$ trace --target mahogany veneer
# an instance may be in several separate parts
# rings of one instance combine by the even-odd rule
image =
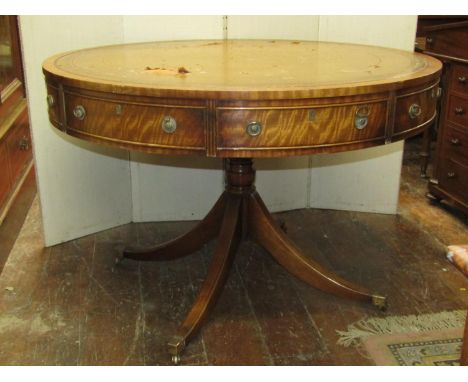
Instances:
[[[145,261],[166,260],[190,254],[211,239],[218,237],[218,244],[206,279],[192,308],[168,346],[176,364],[181,352],[199,327],[223,286],[238,245],[242,239],[250,238],[260,243],[277,261],[294,275],[321,290],[341,296],[370,302],[382,308],[386,306],[386,298],[343,280],[304,255],[276,224],[255,189],[252,158],[300,155],[357,149],[384,144],[419,133],[433,121],[436,113],[436,102],[441,63],[434,58],[415,53],[370,46],[302,41],[280,41],[234,40],[230,41],[190,41],[147,43],[102,47],[60,54],[45,61],[43,66],[48,92],[49,116],[53,125],[67,134],[99,143],[157,154],[193,154],[227,158],[225,191],[208,215],[189,233],[170,242],[148,249],[128,249],[122,254],[126,258]]]
[[[468,214],[468,188],[467,184],[468,174],[468,39],[468,18],[464,16],[448,19],[442,16],[429,20],[425,20],[419,29],[419,35],[423,40],[423,52],[442,60],[444,64],[442,78],[442,95],[440,107],[440,116],[437,125],[437,146],[435,156],[434,171],[428,185],[429,192],[428,197],[438,200],[444,199],[449,200],[461,210]],[[425,151],[427,152],[431,142],[427,138]]]

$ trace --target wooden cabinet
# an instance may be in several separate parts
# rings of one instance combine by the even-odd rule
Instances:
[[[435,165],[433,175],[429,182],[429,196],[439,199],[445,199],[450,200],[468,214],[468,17],[433,17],[420,18],[418,25],[418,35],[423,38],[424,52],[432,55],[442,60],[444,64],[442,87],[442,95],[437,138]]]
[[[27,106],[23,84],[23,75],[18,32],[17,17],[1,15],[0,20],[0,223],[2,222],[13,199],[32,165],[32,159],[31,140],[29,127]]]

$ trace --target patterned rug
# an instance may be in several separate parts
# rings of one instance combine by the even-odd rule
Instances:
[[[340,337],[338,343],[344,346],[357,346],[363,348],[376,365],[383,366],[397,365],[402,366],[455,366],[460,364],[460,360],[464,325],[467,312],[465,309],[456,311],[446,311],[432,314],[401,316],[392,316],[381,318],[373,318],[362,320],[348,326],[348,331],[336,331]]]

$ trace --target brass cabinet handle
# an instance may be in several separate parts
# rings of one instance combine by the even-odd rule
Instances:
[[[355,114],[354,125],[356,129],[360,130],[364,128],[368,125],[368,120],[370,112],[370,108],[367,106],[362,106],[357,109]]]
[[[409,117],[412,119],[414,119],[420,115],[421,115],[422,111],[422,110],[421,106],[415,103],[410,106],[408,110]]]
[[[55,104],[55,99],[53,95],[49,94],[47,96],[47,103],[49,107],[53,107]]]
[[[259,136],[262,131],[262,126],[260,122],[254,121],[247,124],[246,131],[248,135],[253,136]]]
[[[25,136],[19,140],[18,144],[18,148],[22,151],[28,151],[30,147],[30,139],[27,137]]]
[[[175,119],[173,117],[169,116],[165,116],[162,121],[162,122],[161,126],[163,131],[166,133],[171,134],[175,132],[177,128],[177,123]]]
[[[448,178],[454,178],[456,177],[456,173],[454,172],[448,172],[447,175]]]
[[[428,36],[427,38],[426,36],[426,41],[428,44],[432,44],[434,41],[433,37]]]
[[[450,141],[451,144],[455,145],[459,145],[460,143],[460,139],[458,138],[452,138]]]
[[[466,85],[466,77],[464,76],[460,76],[459,75],[458,80],[459,83],[464,85],[465,83]]]
[[[77,105],[73,110],[73,115],[78,119],[83,121],[86,116],[86,112],[85,108],[81,105]]]
[[[456,107],[455,110],[454,109],[456,115],[463,115],[465,112],[463,108],[464,107]]]

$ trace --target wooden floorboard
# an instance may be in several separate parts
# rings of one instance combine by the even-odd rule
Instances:
[[[366,317],[435,312],[466,308],[468,299],[467,279],[445,259],[445,246],[452,243],[468,242],[468,219],[448,204],[435,204],[425,199],[426,181],[419,177],[419,139],[407,143],[402,174],[399,210],[397,215],[306,209],[275,214],[286,223],[288,236],[311,258],[332,269],[342,277],[388,297],[390,309],[382,313],[369,304],[338,298],[314,289],[292,276],[274,261],[267,252],[253,242],[241,243],[225,287],[206,323],[188,345],[183,355],[182,363],[192,365],[373,365],[372,361],[361,348],[339,346],[337,330],[346,330],[347,325]],[[192,228],[195,222],[129,224],[49,248],[41,248],[37,233],[27,238],[25,248],[16,249],[0,277],[0,365],[171,365],[166,345],[187,313],[207,272],[215,243],[210,243],[190,256],[170,262],[139,263],[128,259],[116,264],[115,260],[128,242],[149,246],[177,236]]]

